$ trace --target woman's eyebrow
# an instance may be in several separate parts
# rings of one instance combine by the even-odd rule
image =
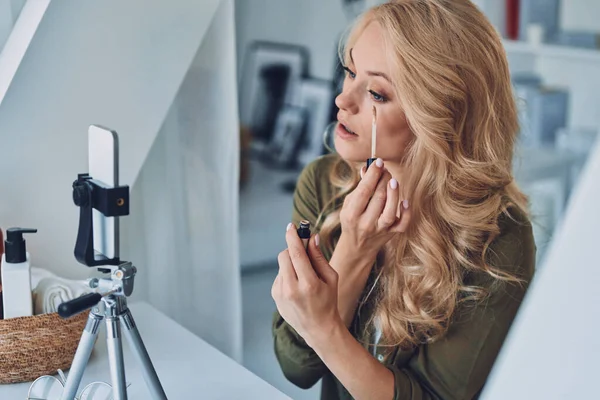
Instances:
[[[388,75],[382,72],[376,71],[366,71],[366,74],[370,76],[378,76],[383,78],[387,80],[390,84],[392,83],[391,80]],[[349,51],[349,56],[351,61],[353,65],[356,65],[354,61],[352,53],[353,49],[352,47]]]
[[[385,73],[376,71],[366,71],[366,74],[370,76],[377,76],[381,77],[385,79],[391,84],[391,80]]]

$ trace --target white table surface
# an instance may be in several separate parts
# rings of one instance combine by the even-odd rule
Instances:
[[[243,399],[290,399],[288,397],[213,347],[146,303],[138,302],[129,306],[151,359],[164,389],[170,400],[191,399],[222,399],[226,400]],[[110,383],[106,342],[106,330],[103,322],[93,351],[81,382],[80,390],[88,383],[99,380]],[[122,337],[126,372],[126,381],[132,385],[128,388],[128,400],[151,399],[138,365],[130,350],[127,338]],[[20,400],[26,398],[30,383],[0,385],[0,399]]]

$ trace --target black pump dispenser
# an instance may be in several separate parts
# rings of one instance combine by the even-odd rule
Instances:
[[[18,228],[10,228],[6,230],[5,251],[5,261],[8,263],[22,263],[26,261],[26,244],[23,238],[23,233],[36,233],[38,229]]]

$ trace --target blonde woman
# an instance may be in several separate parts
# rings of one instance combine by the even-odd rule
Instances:
[[[356,21],[340,54],[347,72],[342,93],[335,99],[339,110],[335,142],[336,154],[321,157],[305,168],[299,178],[293,204],[293,219],[286,233],[288,248],[278,255],[279,271],[271,292],[278,308],[273,321],[274,349],[285,377],[301,388],[309,388],[322,378],[322,399],[404,399],[473,399],[479,395],[534,273],[535,247],[526,207],[527,200],[514,182],[511,164],[518,127],[516,110],[505,53],[496,30],[469,0],[394,0],[369,10]],[[366,170],[364,161],[370,157],[372,110],[374,104],[377,111],[377,161]],[[307,252],[295,229],[301,220],[309,220],[318,233],[310,239]]]

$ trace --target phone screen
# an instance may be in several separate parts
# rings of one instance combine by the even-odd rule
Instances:
[[[91,125],[88,130],[89,175],[93,179],[101,182],[109,187],[114,187],[118,185],[118,137],[116,132],[98,125]],[[101,254],[110,259],[114,258],[119,256],[118,217],[106,217],[99,211],[93,208],[93,221],[94,251]]]

